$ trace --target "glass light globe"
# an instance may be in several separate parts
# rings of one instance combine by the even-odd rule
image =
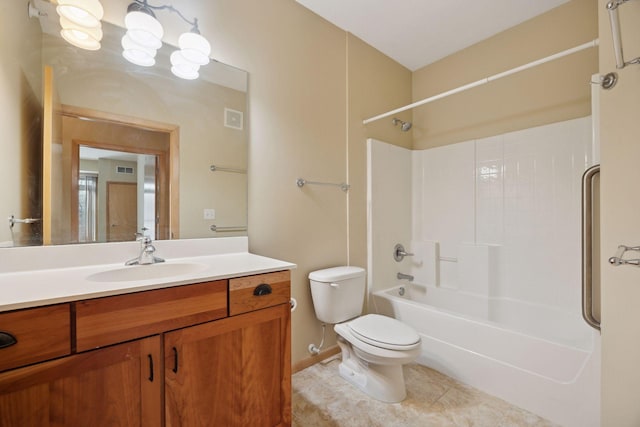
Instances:
[[[127,29],[127,33],[132,40],[139,44],[150,48],[157,49],[162,46],[162,38],[164,34],[163,28],[159,21],[152,16],[146,13],[138,11],[131,11],[125,17],[125,25]]]
[[[64,17],[60,17],[60,24],[62,28],[60,34],[69,43],[77,47],[88,50],[98,50],[101,46],[100,41],[103,35],[101,28],[89,28],[81,26],[69,20]]]
[[[199,65],[205,65],[209,63],[210,59],[211,47],[209,42],[204,37],[199,34],[191,32],[187,32],[182,34],[179,38],[178,43],[184,57],[188,60]]]
[[[199,75],[198,71],[195,71],[191,68],[185,68],[178,66],[172,66],[171,70],[173,74],[180,78],[187,80],[193,80],[198,79]]]
[[[126,33],[121,40],[121,44],[123,48],[123,56],[127,61],[140,66],[149,67],[155,65],[156,61],[155,60],[156,50],[145,47],[136,43],[129,38]]]
[[[88,27],[82,26],[64,17],[60,17],[60,25],[63,30],[74,30],[84,32],[92,38],[98,41],[102,40],[103,32],[101,27]]]
[[[173,74],[181,78],[190,80],[197,79],[199,76],[198,69],[199,71],[200,66],[188,60],[182,55],[182,51],[176,50],[171,54],[170,59],[172,66],[171,70]]]
[[[92,28],[101,27],[100,20],[103,18],[104,12],[103,8],[99,0],[58,0],[58,5],[56,8],[57,13],[61,16],[81,26]]]
[[[101,46],[100,42],[94,39],[84,32],[76,30],[68,30],[62,29],[60,33],[64,40],[73,45],[80,48],[87,50],[99,50]]]

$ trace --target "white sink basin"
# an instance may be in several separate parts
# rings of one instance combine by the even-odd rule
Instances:
[[[163,279],[188,274],[196,273],[205,269],[208,265],[197,263],[157,263],[156,264],[128,266],[119,269],[109,270],[93,274],[87,277],[87,280],[97,282],[118,282],[137,281],[153,279]]]

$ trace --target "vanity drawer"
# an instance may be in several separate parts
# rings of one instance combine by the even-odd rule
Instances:
[[[111,344],[127,341],[225,317],[227,313],[227,280],[187,285],[82,301],[76,303],[76,351],[83,351]]]
[[[50,306],[0,313],[0,346],[5,345],[0,350],[0,371],[6,370],[70,354],[71,348],[70,304],[61,304]]]
[[[229,315],[231,316],[289,302],[290,300],[290,271],[277,272],[239,278],[229,280]]]

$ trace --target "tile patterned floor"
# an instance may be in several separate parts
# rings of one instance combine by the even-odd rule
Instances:
[[[326,362],[316,364],[293,375],[293,394],[292,398],[293,426],[302,427],[444,427],[456,426],[491,427],[552,427],[556,425],[536,415],[511,405],[504,401],[456,381],[432,369],[415,364],[405,365],[405,377],[407,388],[407,398],[402,402],[395,404],[388,404],[377,401],[367,396],[339,377],[338,370],[339,359],[334,358]]]

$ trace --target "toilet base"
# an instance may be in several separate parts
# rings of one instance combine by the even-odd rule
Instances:
[[[366,394],[378,400],[389,403],[396,403],[402,401],[406,396],[406,390],[403,372],[401,364],[383,365],[372,363],[368,363],[357,357],[354,353],[350,344],[339,336],[338,343],[342,351],[342,361],[339,366],[339,370],[340,376]]]

